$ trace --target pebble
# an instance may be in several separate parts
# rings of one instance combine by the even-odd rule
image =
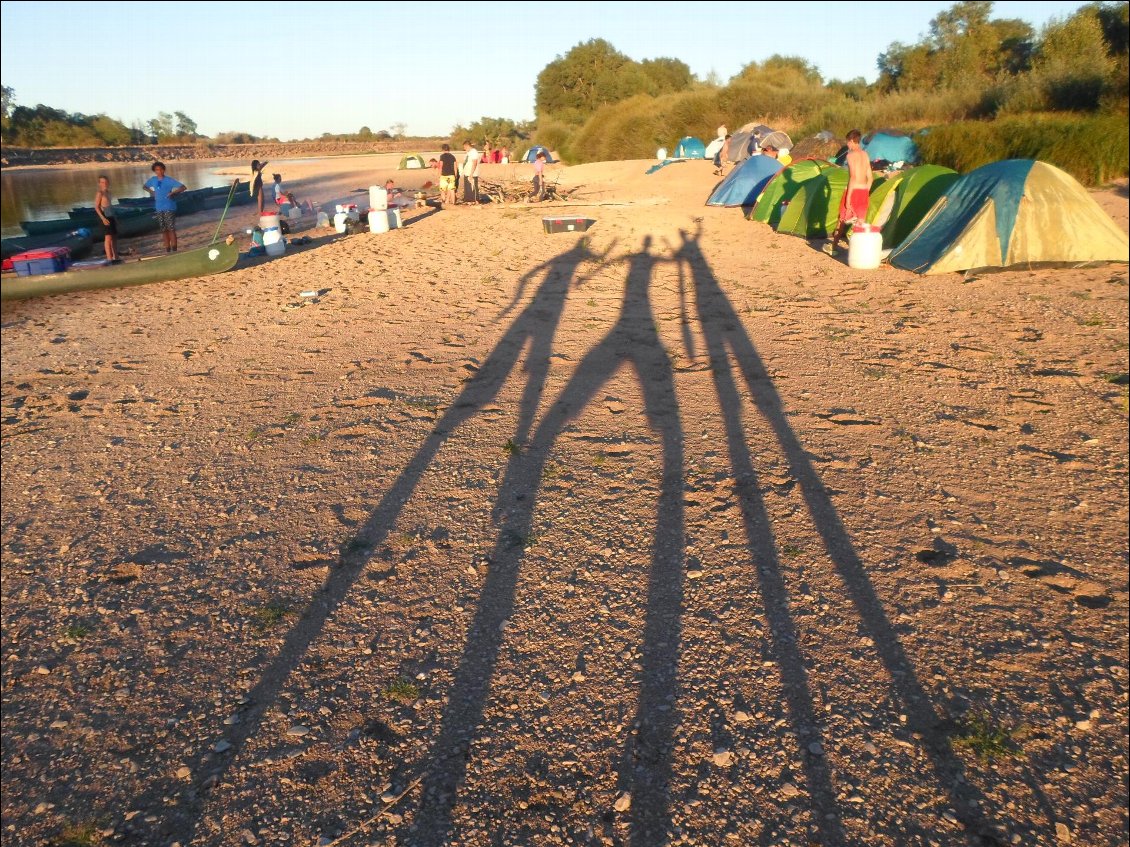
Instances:
[[[259,841],[258,837],[250,829],[244,828],[241,832],[241,837],[244,843],[248,845],[257,845]]]
[[[688,579],[695,580],[700,579],[705,573],[700,569],[692,569],[687,571],[687,575]]]
[[[625,812],[631,807],[631,795],[629,792],[625,792],[618,797],[614,804],[615,811],[620,812]]]
[[[41,665],[35,669],[35,673],[41,675],[49,675],[51,672],[51,670],[45,666]]]
[[[232,745],[228,741],[224,740],[221,740],[213,746],[213,751],[217,753],[221,753],[225,752],[230,749]]]
[[[381,794],[380,799],[383,803],[389,803],[397,800],[398,794],[390,789],[385,791]]]
[[[61,729],[65,728],[69,725],[68,721],[59,719],[52,722],[49,726],[50,729]]]
[[[1056,838],[1058,843],[1066,845],[1070,845],[1072,842],[1072,833],[1069,827],[1060,821],[1055,824]]]
[[[295,724],[288,729],[286,733],[287,736],[296,737],[304,736],[310,733],[310,728],[300,724]]]
[[[191,777],[191,770],[186,766],[181,766],[176,772],[176,777],[179,779],[186,780]]]
[[[879,752],[876,746],[870,742],[866,742],[863,746],[865,752],[871,755],[875,755]]]
[[[735,722],[740,723],[745,723],[750,721],[751,717],[746,711],[739,710],[735,712],[734,717]]]
[[[808,749],[811,754],[816,756],[820,756],[824,755],[824,748],[820,742],[813,742],[808,745]]]
[[[721,767],[728,767],[734,762],[734,754],[730,751],[723,748],[719,748],[714,751],[712,759],[715,765]]]
[[[1092,727],[1092,721],[1085,719],[1084,720],[1080,720],[1075,723],[1075,727],[1080,730],[1090,730]]]
[[[799,796],[800,792],[794,784],[790,782],[786,782],[781,788],[781,792],[783,796],[790,798]]]

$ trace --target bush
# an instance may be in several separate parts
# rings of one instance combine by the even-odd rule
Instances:
[[[991,121],[963,121],[934,127],[917,140],[924,160],[965,172],[994,161],[1013,158],[1039,159],[1061,168],[1085,185],[1096,186],[1127,174],[1130,169],[1126,154],[1130,141],[1130,130],[1124,117],[1115,115],[1095,116],[1026,114]]]

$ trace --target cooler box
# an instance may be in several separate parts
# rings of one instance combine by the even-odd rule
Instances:
[[[23,252],[12,256],[11,260],[17,274],[21,276],[48,275],[65,271],[70,264],[70,250],[65,247],[54,247]]]
[[[564,218],[555,217],[551,218],[543,218],[543,226],[546,234],[552,234],[566,232],[585,231],[593,225],[597,221],[595,219],[585,218]]]

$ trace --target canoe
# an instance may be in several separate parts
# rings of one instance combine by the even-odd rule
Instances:
[[[20,226],[27,235],[35,236],[69,232],[81,227],[90,228],[96,237],[101,237],[103,233],[102,223],[92,208],[88,213],[77,213],[73,211],[65,218],[37,221],[21,221]],[[142,209],[133,209],[118,207],[116,211],[119,219],[119,224],[128,217],[150,215],[152,212]]]
[[[105,228],[96,216],[93,220],[82,218],[46,221],[29,221],[21,222],[21,226],[29,237],[60,238],[79,227],[89,229],[94,239],[102,239],[105,234]],[[156,231],[158,226],[154,213],[148,210],[138,210],[129,214],[119,214],[117,218],[118,222],[118,234],[120,238],[132,237]]]
[[[239,256],[239,246],[222,242],[194,250],[86,270],[75,270],[57,274],[6,279],[0,284],[0,299],[5,301],[72,292],[140,285],[209,275],[224,272],[235,266]]]
[[[93,235],[88,231],[82,233],[76,232],[38,236],[29,236],[6,238],[0,244],[0,257],[7,259],[14,255],[25,251],[55,247],[67,247],[72,259],[82,259],[91,252],[93,244]]]

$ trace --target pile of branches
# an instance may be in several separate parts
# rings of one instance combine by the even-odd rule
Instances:
[[[547,183],[539,198],[534,194],[532,182],[527,180],[519,181],[495,181],[480,179],[479,186],[480,195],[488,197],[492,203],[521,203],[538,201],[545,202],[566,200],[575,189],[569,189],[559,188],[556,183]]]

